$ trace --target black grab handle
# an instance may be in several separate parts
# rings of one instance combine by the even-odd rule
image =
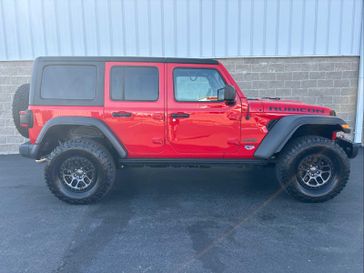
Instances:
[[[190,114],[186,113],[172,113],[171,116],[173,118],[189,118],[190,116]]]
[[[113,112],[112,115],[114,117],[131,117],[132,113],[128,112]]]

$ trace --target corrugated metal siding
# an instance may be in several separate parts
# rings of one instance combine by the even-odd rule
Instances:
[[[154,56],[207,57],[262,56],[352,55],[359,55],[359,47],[363,0],[134,0],[0,0],[0,60],[28,60],[41,55],[121,55]]]

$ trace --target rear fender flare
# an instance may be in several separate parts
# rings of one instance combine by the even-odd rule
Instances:
[[[113,147],[117,152],[120,158],[127,158],[127,151],[110,129],[105,123],[98,119],[87,117],[79,117],[69,116],[67,117],[57,117],[50,120],[44,125],[35,142],[38,151],[33,151],[38,155],[39,152],[44,139],[51,128],[61,125],[66,126],[68,125],[73,126],[73,125],[94,127],[98,129],[110,142]]]

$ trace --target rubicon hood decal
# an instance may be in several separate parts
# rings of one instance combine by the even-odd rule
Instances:
[[[332,109],[328,108],[328,107],[309,104],[303,102],[291,100],[269,100],[258,99],[254,100],[249,100],[250,112],[260,112],[279,114],[293,114],[314,115],[329,115]]]
[[[269,106],[269,111],[282,112],[291,112],[310,113],[324,113],[324,110],[322,109],[311,107],[301,107],[283,106]]]

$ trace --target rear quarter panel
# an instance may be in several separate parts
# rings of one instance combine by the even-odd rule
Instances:
[[[103,118],[103,107],[99,106],[36,106],[32,105],[28,107],[33,113],[33,127],[29,129],[29,136],[30,142],[34,144],[36,141],[36,139],[46,122],[56,117],[75,116],[90,117],[102,120]]]

